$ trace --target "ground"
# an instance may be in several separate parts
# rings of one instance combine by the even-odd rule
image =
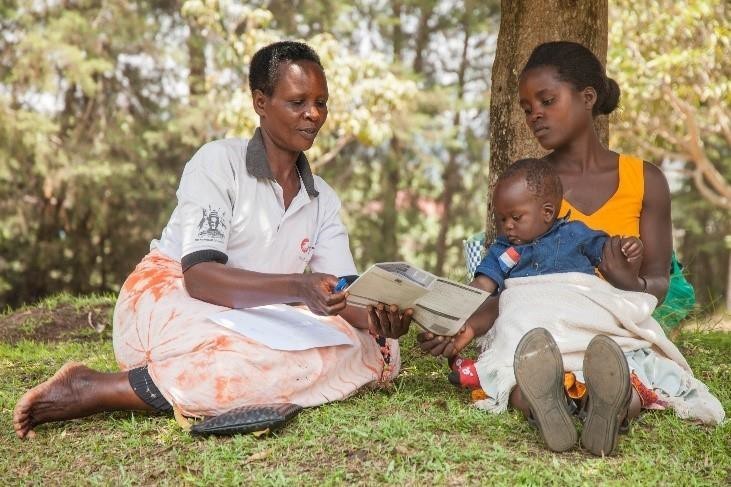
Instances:
[[[0,314],[0,481],[0,485],[39,484],[90,484],[301,485],[322,484],[487,485],[600,484],[731,485],[731,427],[728,422],[714,429],[679,420],[671,411],[644,413],[620,443],[616,457],[595,458],[578,449],[560,455],[545,451],[535,431],[514,412],[491,416],[472,407],[468,395],[446,383],[444,363],[419,353],[412,334],[403,340],[403,371],[392,387],[361,392],[351,399],[304,411],[281,431],[265,437],[246,435],[227,438],[193,439],[171,417],[121,412],[38,427],[36,439],[20,442],[12,432],[11,417],[14,404],[27,388],[45,379],[68,360],[76,360],[101,370],[116,370],[110,341],[113,298],[58,296],[33,306]],[[701,380],[705,381],[722,402],[727,412],[731,411],[731,334],[720,330],[728,324],[720,319],[702,320],[673,337]]]

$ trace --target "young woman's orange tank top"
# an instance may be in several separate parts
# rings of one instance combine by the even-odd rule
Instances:
[[[567,200],[563,199],[559,215],[563,216],[570,211],[569,219],[582,221],[590,228],[603,231],[611,235],[633,236],[640,237],[639,223],[644,195],[644,164],[641,159],[631,156],[620,154],[618,167],[619,177],[619,182],[616,192],[597,210],[588,216],[572,206]]]

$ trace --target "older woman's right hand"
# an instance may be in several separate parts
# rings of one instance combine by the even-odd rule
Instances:
[[[313,313],[317,315],[334,315],[338,314],[344,310],[346,306],[346,292],[333,293],[333,290],[337,284],[338,279],[332,275],[321,273],[310,273],[308,274],[303,274],[299,283],[299,290],[297,294]]]

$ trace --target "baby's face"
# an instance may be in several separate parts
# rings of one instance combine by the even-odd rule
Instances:
[[[496,221],[500,234],[505,235],[511,244],[518,245],[529,243],[547,231],[553,223],[557,209],[547,208],[547,203],[538,198],[529,190],[524,177],[518,176],[503,181],[496,187],[493,199],[493,204]]]

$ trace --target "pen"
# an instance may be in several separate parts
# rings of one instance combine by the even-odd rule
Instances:
[[[343,290],[347,287],[348,283],[348,281],[345,277],[341,277],[338,281],[334,289],[335,293],[339,292]]]

